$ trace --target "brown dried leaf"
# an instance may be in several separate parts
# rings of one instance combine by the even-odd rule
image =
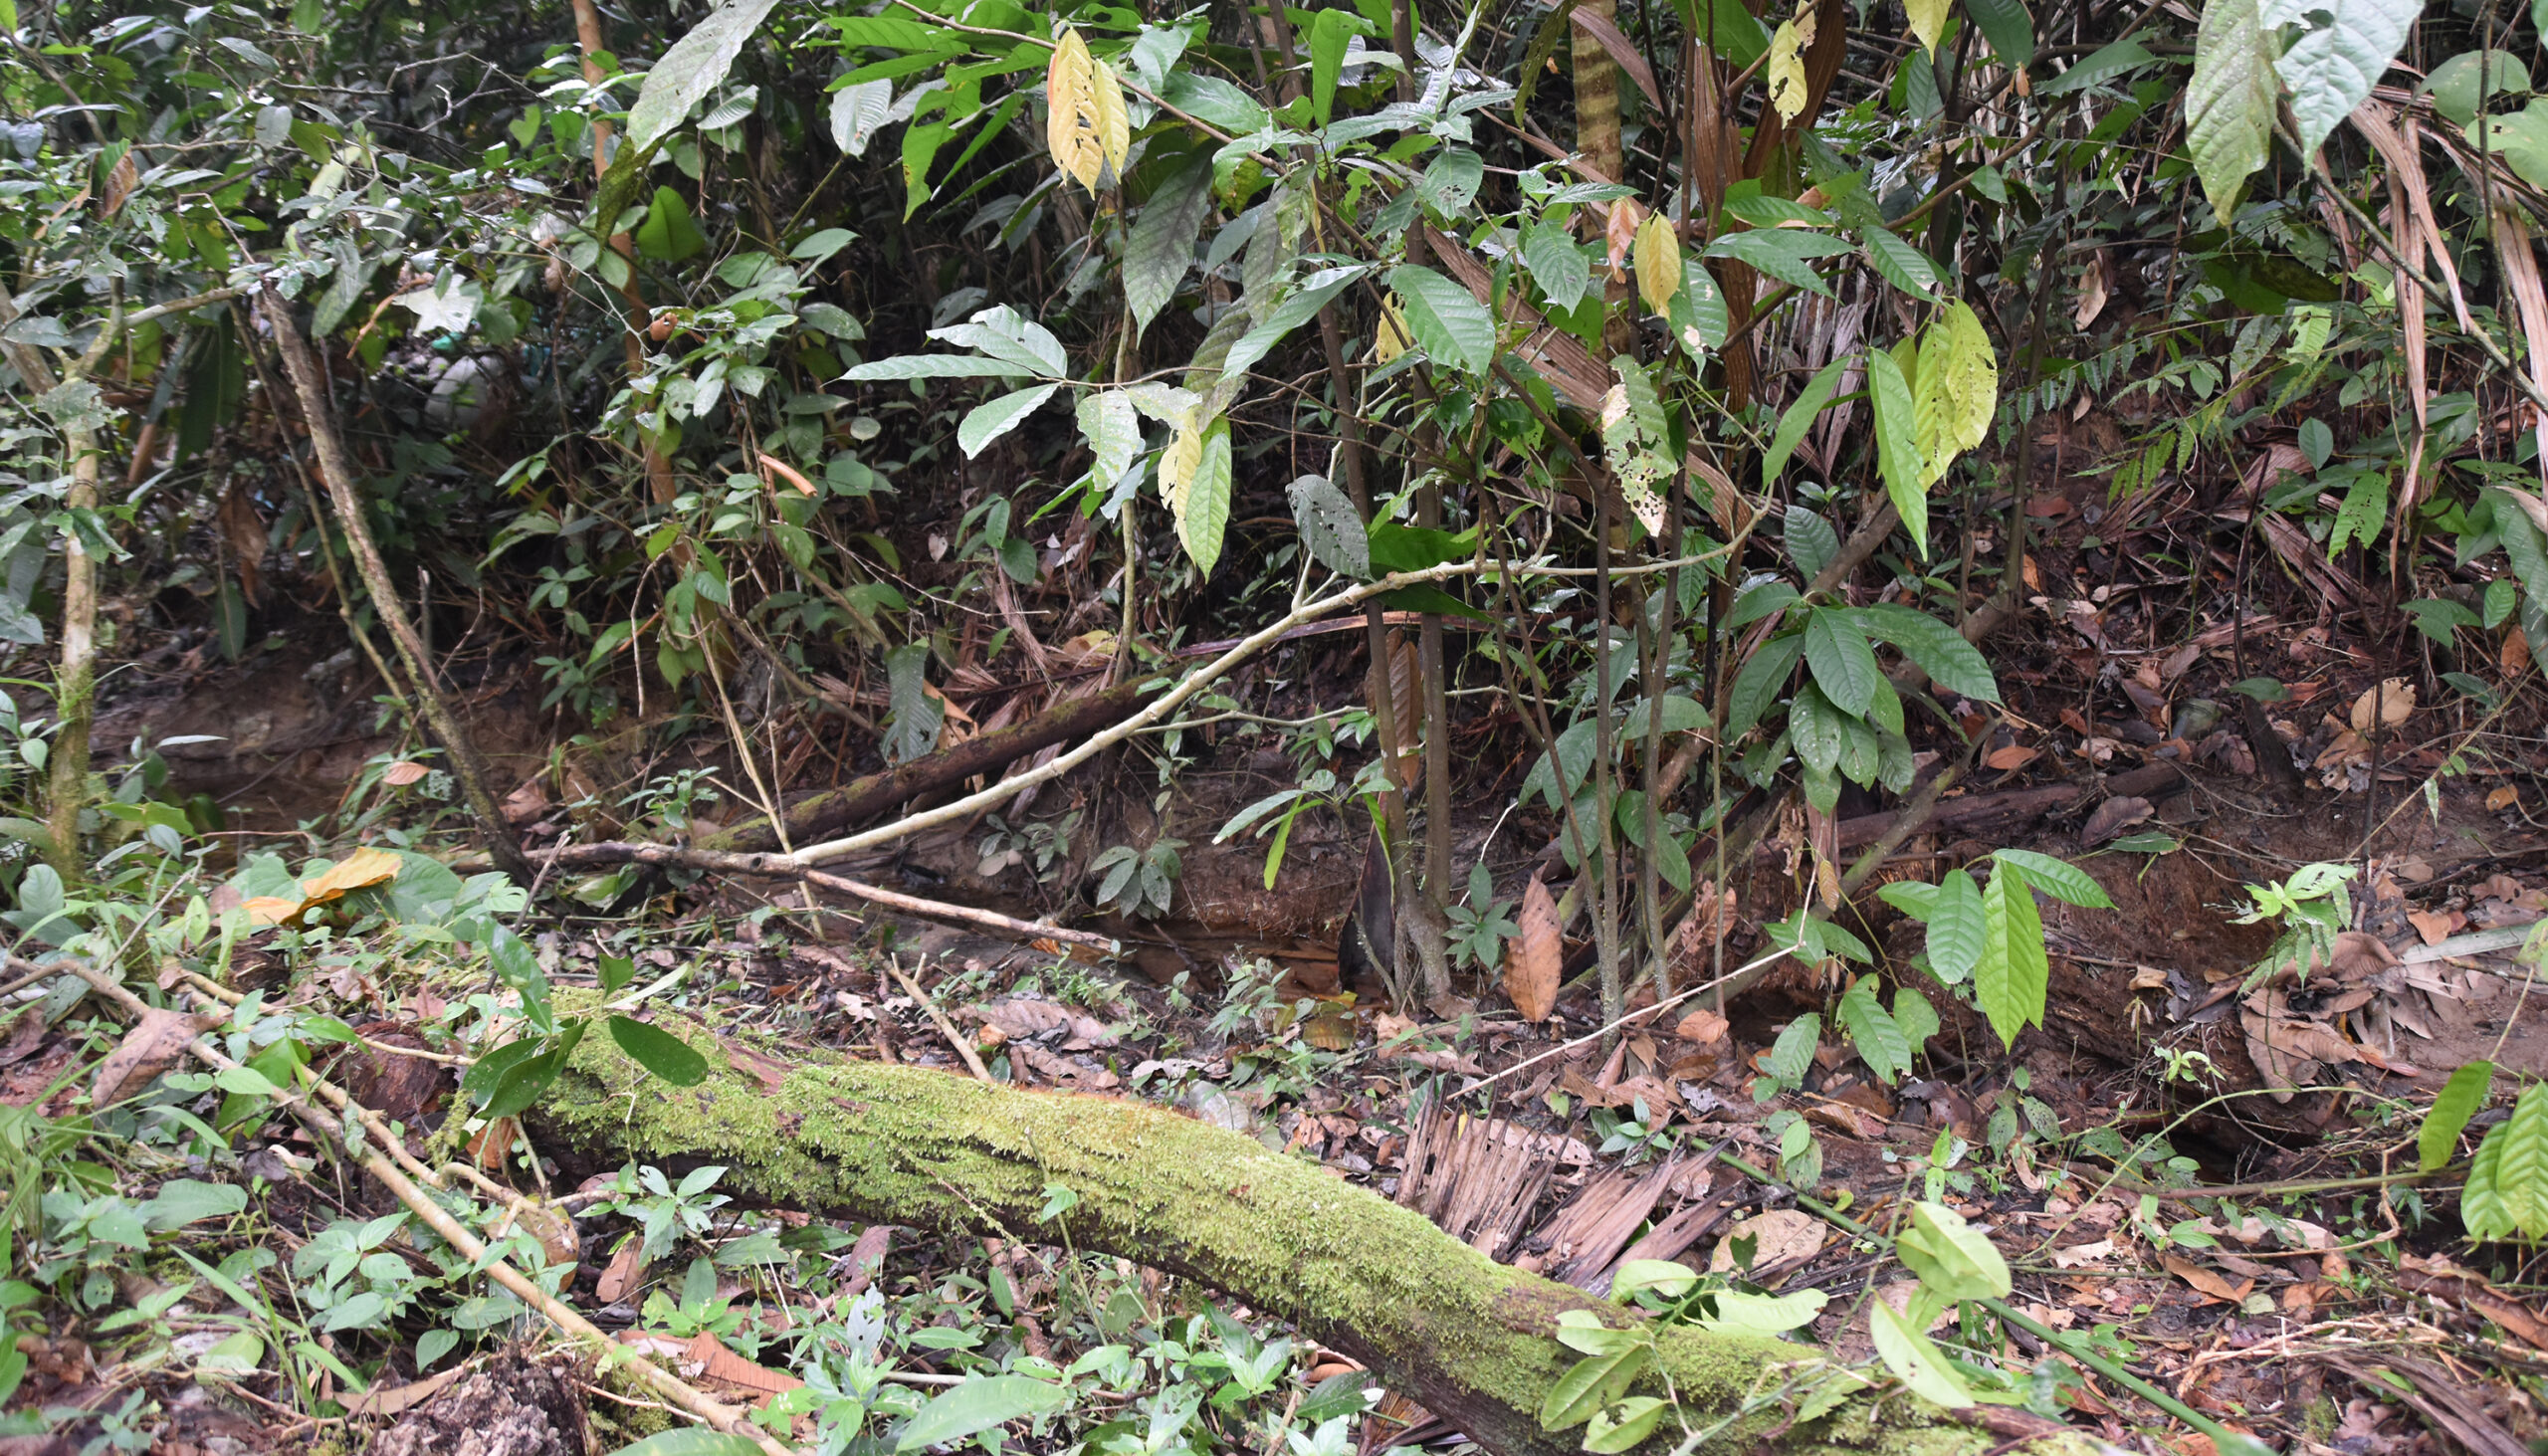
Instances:
[[[400,760],[387,765],[382,774],[383,782],[394,787],[408,786],[424,779],[429,771],[423,764],[408,760]]]
[[[2081,830],[2082,847],[2094,848],[2114,838],[2125,829],[2150,818],[2153,810],[2149,800],[2141,797],[2121,796],[2109,798],[2099,804]]]
[[[1994,750],[1985,759],[1986,766],[1996,770],[2013,770],[2025,766],[2041,753],[2040,747],[2011,744]]]
[[[749,1360],[725,1346],[711,1332],[701,1331],[684,1351],[685,1361],[704,1365],[705,1377],[765,1395],[778,1393],[795,1388],[803,1383],[800,1379]]]
[[[261,571],[268,544],[268,526],[257,510],[245,476],[236,478],[221,503],[218,520],[235,563],[243,598],[253,608],[261,603]]]
[[[414,1381],[390,1387],[377,1387],[342,1397],[343,1406],[349,1415],[375,1417],[395,1415],[422,1404],[471,1369],[472,1365],[464,1362]]]
[[[1063,1033],[1057,1043],[1063,1050],[1084,1050],[1115,1045],[1118,1039],[1108,1027],[1094,1018],[1047,1000],[1008,999],[965,1009],[1010,1040],[1043,1037],[1049,1033]]]
[[[1507,944],[1504,968],[1504,988],[1519,1014],[1528,1022],[1543,1022],[1552,1014],[1562,975],[1563,941],[1556,901],[1536,874],[1523,892],[1518,913],[1519,934]]]
[[[2242,1302],[2255,1283],[2251,1278],[2234,1287],[2220,1275],[2177,1255],[2163,1255],[2163,1264],[2167,1269],[2207,1298],[2205,1302],[2224,1301],[2233,1304]]]
[[[2410,912],[2407,918],[2426,945],[2437,944],[2453,933],[2460,918],[2455,913],[2427,911]]]
[[[595,1298],[605,1305],[617,1304],[637,1288],[641,1282],[647,1266],[642,1257],[643,1239],[633,1239],[617,1251],[596,1281]]]
[[[1675,1027],[1675,1035],[1681,1039],[1701,1045],[1710,1045],[1726,1037],[1730,1026],[1729,1019],[1717,1012],[1703,1007],[1684,1016]]]
[[[218,1021],[159,1008],[147,1008],[118,1045],[100,1066],[92,1084],[92,1107],[105,1108],[136,1093],[183,1057],[191,1040]]]
[[[2375,712],[2379,728],[2394,728],[2404,723],[2416,706],[2417,691],[2413,684],[2402,678],[2389,678],[2360,695],[2352,706],[2349,722],[2354,732],[2368,735],[2373,729]]]
[[[1823,1247],[1826,1229],[1819,1219],[1801,1210],[1787,1209],[1760,1214],[1737,1222],[1715,1248],[1709,1267],[1714,1272],[1728,1272],[1734,1267],[1733,1240],[1749,1235],[1758,1240],[1753,1261],[1754,1269],[1799,1262],[1811,1257]]]

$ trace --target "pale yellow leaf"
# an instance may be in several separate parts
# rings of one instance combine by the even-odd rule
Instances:
[[[1804,111],[1807,101],[1808,85],[1802,56],[1810,39],[1809,33],[1795,21],[1781,23],[1773,37],[1766,72],[1771,103],[1784,119],[1794,122]]]
[[[1682,286],[1682,270],[1679,243],[1672,227],[1659,212],[1647,216],[1637,230],[1634,242],[1634,265],[1639,294],[1651,312],[1662,313]]]
[[[1943,34],[1951,9],[1952,0],[1906,0],[1906,10],[1913,32],[1924,49],[1933,52]]]
[[[1373,354],[1376,361],[1384,364],[1393,361],[1411,345],[1411,337],[1404,322],[1402,311],[1395,294],[1384,296],[1381,305],[1381,315],[1374,337]]]
[[[1047,72],[1047,145],[1060,169],[1093,193],[1117,179],[1130,147],[1129,115],[1120,85],[1109,68],[1092,56],[1077,31],[1066,29],[1054,52]]]
[[[1997,354],[1978,316],[1969,305],[1959,302],[1950,305],[1922,335],[1918,351],[1918,374],[1913,381],[1916,440],[1926,466],[1926,482],[1935,483],[1957,455],[1981,444],[1988,436],[1997,407]]]

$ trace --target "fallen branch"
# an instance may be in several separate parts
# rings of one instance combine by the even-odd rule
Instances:
[[[1090,946],[1111,953],[1120,948],[1116,940],[1102,935],[1008,917],[995,912],[915,897],[802,866],[796,859],[780,854],[735,853],[638,842],[605,842],[574,847],[573,864],[584,867],[634,863],[794,880],[925,918],[970,925],[1029,939],[1044,938]]]
[[[1631,1311],[1488,1259],[1414,1213],[1242,1136],[1136,1101],[1020,1091],[927,1069],[830,1059],[794,1068],[775,1089],[726,1070],[675,1094],[601,1038],[587,1038],[542,1102],[527,1114],[541,1147],[560,1157],[570,1176],[635,1159],[673,1170],[712,1163],[729,1168],[721,1187],[805,1213],[1044,1242],[1118,1255],[1218,1288],[1356,1359],[1499,1456],[1574,1456],[1582,1433],[1543,1431],[1536,1417],[1547,1392],[1578,1356],[1553,1339],[1560,1313],[1588,1310],[1612,1327],[1635,1323]],[[1789,1365],[1817,1355],[1810,1346],[1676,1327],[1657,1331],[1658,1358],[1639,1390],[1677,1396],[1693,1425],[1734,1416],[1718,1448],[1743,1451],[1773,1436],[1784,1453],[1870,1451],[1902,1456],[1984,1456],[1997,1442],[1906,1395],[1851,1402],[1829,1418],[1791,1430],[1775,1391]],[[1077,1195],[1068,1214],[1042,1218],[1056,1184]],[[2057,1435],[2041,1451],[2087,1456],[2091,1442]],[[1680,1439],[1670,1419],[1647,1449],[1665,1451]],[[707,1032],[666,1027],[720,1054]],[[561,1009],[591,996],[560,992]]]
[[[751,1441],[768,1456],[795,1456],[786,1446],[751,1424],[743,1411],[714,1399],[621,1345],[502,1259],[490,1257],[486,1244],[416,1185],[418,1179],[440,1185],[376,1116],[326,1080],[305,1071],[299,1076],[365,1130],[366,1139],[349,1140],[343,1123],[290,1088],[279,1088],[276,1100],[315,1132],[343,1147],[407,1208],[475,1266],[564,1332],[601,1350],[606,1362],[617,1361],[689,1414],[726,1433]],[[68,959],[47,966],[78,976],[137,1021],[151,1009],[118,981],[84,961]],[[194,1056],[219,1072],[241,1068],[206,1035],[197,1035],[187,1046]],[[202,1001],[228,1011],[217,999],[206,997]]]
[[[1938,801],[1923,823],[1914,824],[1909,832],[1961,829],[2000,821],[2025,822],[2078,805],[2100,790],[2113,797],[2163,798],[2181,791],[2190,783],[2183,769],[2173,762],[2162,761],[2104,779],[2101,785],[2064,783]],[[1891,812],[1851,817],[1837,825],[1839,846],[1846,848],[1875,842],[1896,826],[1901,816]]]

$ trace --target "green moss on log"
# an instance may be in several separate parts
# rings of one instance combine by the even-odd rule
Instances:
[[[1079,1199],[1063,1220],[1076,1247],[1120,1255],[1220,1288],[1363,1360],[1385,1378],[1505,1456],[1573,1451],[1574,1439],[1537,1428],[1541,1396],[1576,1356],[1552,1339],[1560,1312],[1591,1308],[1615,1325],[1636,1317],[1571,1288],[1491,1261],[1414,1213],[1251,1140],[1136,1101],[1006,1089],[927,1069],[827,1059],[807,1060],[773,1088],[730,1066],[712,1034],[664,1021],[706,1052],[719,1072],[700,1088],[678,1089],[649,1077],[604,1036],[588,1037],[531,1120],[540,1145],[676,1168],[717,1162],[731,1169],[721,1186],[753,1200],[828,1215],[1061,1242],[1062,1227],[1035,1222],[1050,1183],[1068,1186]],[[1659,1364],[1688,1410],[1731,1411],[1761,1384],[1766,1368],[1809,1353],[1795,1343],[1666,1331]],[[1903,1396],[1884,1405],[1880,1421],[1860,1406],[1820,1422],[1813,1441],[1782,1440],[1789,1451],[1823,1445],[1895,1456],[1976,1456],[1998,1440],[1948,1420]]]

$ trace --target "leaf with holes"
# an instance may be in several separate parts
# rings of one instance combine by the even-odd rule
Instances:
[[[1286,491],[1301,537],[1315,559],[1342,575],[1359,580],[1371,574],[1369,534],[1351,500],[1324,476],[1304,475],[1294,480]]]
[[[1913,390],[1916,437],[1925,464],[1924,485],[1941,479],[1954,458],[1986,441],[1997,408],[1997,354],[1977,313],[1967,303],[1952,303],[1922,334],[1919,347],[1919,367]]]
[[[1794,122],[1803,114],[1810,95],[1809,81],[1803,60],[1807,38],[1805,31],[1793,20],[1781,22],[1771,40],[1766,76],[1771,103],[1785,121]]]

